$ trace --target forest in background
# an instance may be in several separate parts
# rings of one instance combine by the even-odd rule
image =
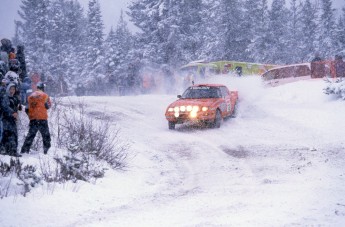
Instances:
[[[89,0],[87,12],[85,12],[77,0],[23,0],[19,12],[21,20],[15,22],[16,31],[12,41],[14,45],[24,44],[28,71],[36,71],[44,77],[50,75],[56,79],[61,75],[72,84],[82,83],[89,89],[100,90],[104,86],[121,86],[125,88],[137,83],[139,71],[144,67],[150,67],[158,70],[167,67],[172,70],[193,60],[204,59],[211,61],[220,60],[227,60],[253,62],[269,64],[288,64],[309,62],[317,52],[324,58],[332,58],[336,55],[343,55],[345,51],[345,7],[339,12],[332,7],[332,0],[307,0],[303,1],[291,0],[287,4],[286,0],[273,0],[270,6],[266,0],[149,0],[133,1],[126,11],[122,12],[117,26],[105,35],[100,5],[97,0]],[[138,32],[132,34],[124,18],[124,13],[128,15],[132,23],[138,28]]]

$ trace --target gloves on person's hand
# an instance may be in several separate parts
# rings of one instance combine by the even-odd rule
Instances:
[[[45,102],[45,108],[47,109],[51,108],[50,107],[48,102]]]

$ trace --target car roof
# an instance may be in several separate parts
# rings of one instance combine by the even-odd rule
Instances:
[[[201,87],[205,86],[212,87],[227,87],[225,85],[219,84],[196,84],[191,87]]]

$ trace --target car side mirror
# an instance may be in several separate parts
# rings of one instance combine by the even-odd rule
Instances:
[[[177,98],[182,98],[182,96],[181,95],[177,95]]]

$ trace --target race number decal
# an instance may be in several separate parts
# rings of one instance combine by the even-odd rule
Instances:
[[[230,112],[231,110],[231,104],[227,104],[227,111]]]

